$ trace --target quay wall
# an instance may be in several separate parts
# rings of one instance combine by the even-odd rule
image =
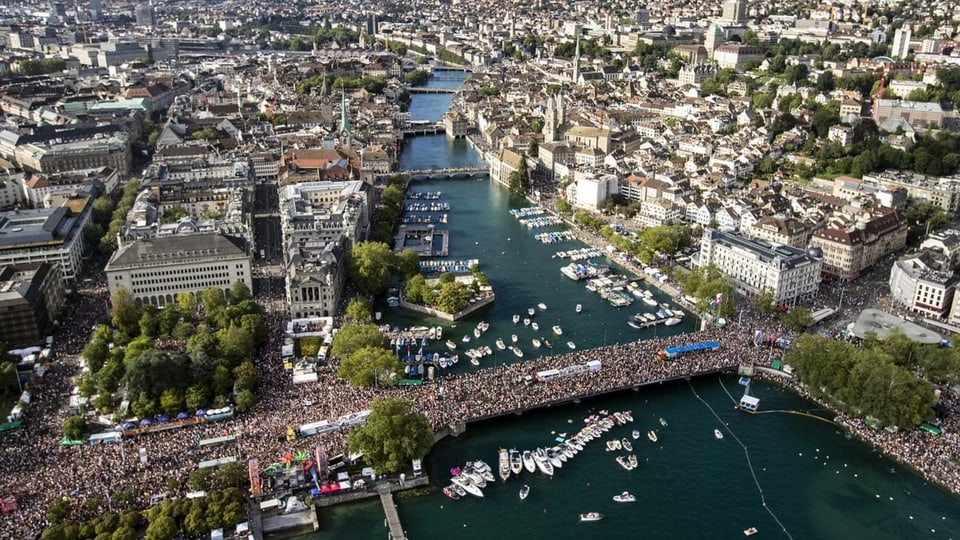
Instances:
[[[495,294],[491,294],[473,304],[471,304],[465,309],[459,312],[452,314],[448,313],[432,308],[411,303],[401,299],[400,304],[401,308],[449,322],[455,322],[476,312],[493,303],[495,299]]]

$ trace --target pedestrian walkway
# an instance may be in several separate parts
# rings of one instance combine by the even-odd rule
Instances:
[[[380,499],[384,509],[385,515],[385,522],[389,529],[389,536],[390,540],[406,540],[406,536],[403,530],[396,507],[394,503],[392,494],[389,490],[389,486],[382,486],[380,489]]]

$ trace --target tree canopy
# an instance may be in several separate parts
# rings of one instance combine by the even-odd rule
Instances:
[[[351,431],[347,441],[351,452],[362,452],[365,460],[377,471],[383,473],[395,473],[404,470],[412,459],[423,458],[433,445],[433,432],[426,417],[420,413],[411,411],[412,403],[409,399],[376,399],[371,406],[371,412],[364,425]]]
[[[372,295],[380,294],[386,290],[389,276],[396,266],[396,256],[387,244],[382,242],[357,242],[350,251],[350,263],[351,277],[353,282],[363,294]]]

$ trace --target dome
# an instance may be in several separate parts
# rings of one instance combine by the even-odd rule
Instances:
[[[808,256],[815,258],[823,258],[823,253],[821,248],[816,246],[812,246],[807,249]]]

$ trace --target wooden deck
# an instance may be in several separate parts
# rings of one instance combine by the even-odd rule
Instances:
[[[379,495],[385,514],[385,520],[386,524],[389,529],[389,536],[390,540],[407,540],[395,505],[393,499],[392,492],[383,490]]]

